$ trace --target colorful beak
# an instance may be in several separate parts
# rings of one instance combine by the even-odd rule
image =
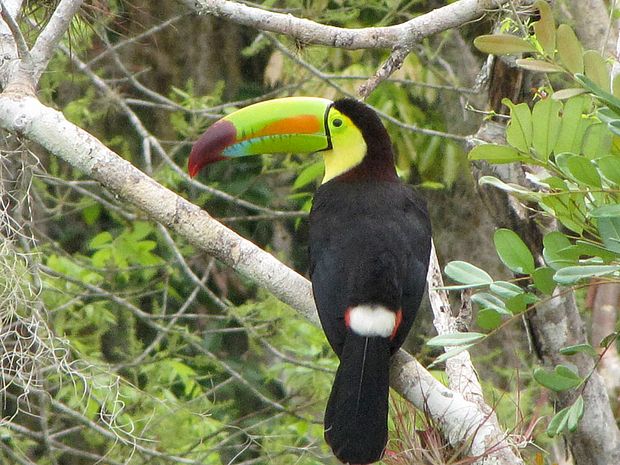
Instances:
[[[229,158],[251,155],[286,152],[309,153],[332,148],[327,123],[327,116],[333,102],[327,99],[308,97],[291,97],[261,102],[241,109],[219,120],[207,129],[193,146],[189,157],[188,168],[190,176],[194,177],[202,168],[208,164]]]

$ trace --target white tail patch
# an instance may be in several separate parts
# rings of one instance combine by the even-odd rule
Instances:
[[[397,314],[383,306],[377,305],[360,305],[347,309],[345,316],[346,325],[354,332],[359,335],[367,337],[378,336],[387,338],[392,335],[397,323]]]

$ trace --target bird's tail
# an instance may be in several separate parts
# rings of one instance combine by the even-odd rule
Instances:
[[[380,337],[367,337],[348,332],[342,352],[339,366],[325,412],[325,438],[337,458],[344,463],[366,465],[380,460],[387,441],[387,425],[389,382],[389,367],[390,351],[388,338]]]

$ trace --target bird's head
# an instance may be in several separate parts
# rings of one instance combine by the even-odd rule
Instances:
[[[395,173],[390,141],[386,131],[374,111],[362,103],[351,99],[344,99],[334,102],[323,98],[305,97],[289,97],[261,102],[236,111],[221,119],[208,128],[193,146],[189,159],[188,168],[192,177],[208,164],[229,158],[252,155],[288,152],[303,153],[322,152],[325,164],[324,183],[336,177],[365,166],[364,172],[379,169],[377,173],[383,175],[385,169],[390,176]],[[377,166],[377,159],[386,161]],[[374,157],[366,157],[371,152]]]

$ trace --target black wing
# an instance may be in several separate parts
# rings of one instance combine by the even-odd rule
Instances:
[[[380,304],[395,310],[403,309],[403,320],[398,332],[391,343],[392,353],[402,344],[412,324],[423,294],[430,250],[430,224],[423,200],[409,188],[402,184],[393,182],[351,183],[330,182],[320,187],[315,197],[310,219],[310,272],[315,300],[323,328],[332,347],[337,354],[341,352],[345,334],[344,313],[348,307],[364,303]]]

